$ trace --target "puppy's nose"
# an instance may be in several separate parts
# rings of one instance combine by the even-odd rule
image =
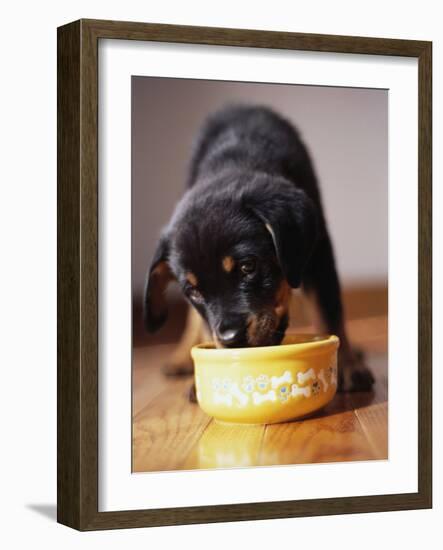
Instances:
[[[227,347],[233,346],[241,341],[242,337],[242,333],[241,329],[232,328],[227,328],[217,330],[217,336],[219,341],[222,346]]]

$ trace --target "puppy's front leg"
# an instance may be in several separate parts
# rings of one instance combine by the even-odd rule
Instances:
[[[311,304],[314,315],[314,323],[318,331],[335,334],[340,338],[338,380],[338,391],[370,391],[375,380],[370,370],[365,364],[362,354],[353,350],[348,340],[344,325],[340,286],[336,270],[332,247],[329,236],[325,235],[318,244],[306,270],[303,281],[303,291]]]
[[[203,341],[203,337],[204,321],[198,313],[193,307],[189,306],[187,314],[185,329],[173,353],[163,368],[163,372],[168,376],[175,376],[188,375],[193,373],[193,362],[190,353],[191,348]]]

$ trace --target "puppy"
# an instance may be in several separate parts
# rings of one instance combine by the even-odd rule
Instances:
[[[333,251],[324,216],[317,179],[307,150],[294,127],[286,120],[268,108],[256,106],[231,106],[216,113],[208,118],[199,134],[191,161],[186,191],[177,205],[169,223],[162,233],[148,273],[144,303],[144,321],[148,331],[159,330],[168,315],[164,294],[167,285],[173,280],[177,281],[191,306],[187,327],[166,371],[168,375],[193,372],[189,349],[202,339],[205,325],[217,347],[269,346],[280,344],[287,328],[291,290],[300,287],[314,305],[316,330],[338,335],[340,339],[339,389],[349,391],[369,391],[375,379],[362,360],[350,347],[344,327],[340,288]]]

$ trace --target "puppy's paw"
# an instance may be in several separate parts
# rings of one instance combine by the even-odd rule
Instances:
[[[343,392],[367,392],[372,390],[375,379],[369,367],[365,364],[362,354],[356,354],[350,357],[339,356],[338,377],[338,391]]]
[[[192,359],[191,358],[183,360],[172,360],[164,364],[162,368],[162,371],[164,375],[173,377],[174,376],[178,377],[193,374],[194,369]]]
[[[189,388],[188,393],[188,398],[191,403],[197,403],[197,400],[195,383]]]

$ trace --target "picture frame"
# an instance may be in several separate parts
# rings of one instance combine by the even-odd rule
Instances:
[[[217,522],[432,508],[432,43],[423,41],[307,34],[95,20],[80,20],[58,28],[58,150],[57,172],[58,184],[58,333],[57,408],[57,522],[83,531],[90,530]],[[418,370],[418,492],[407,493],[166,508],[111,511],[99,511],[98,500],[99,463],[98,456],[99,429],[98,408],[99,381],[98,372],[98,251],[99,247],[98,136],[98,43],[102,39],[144,41],[284,50],[409,57],[418,59]]]

